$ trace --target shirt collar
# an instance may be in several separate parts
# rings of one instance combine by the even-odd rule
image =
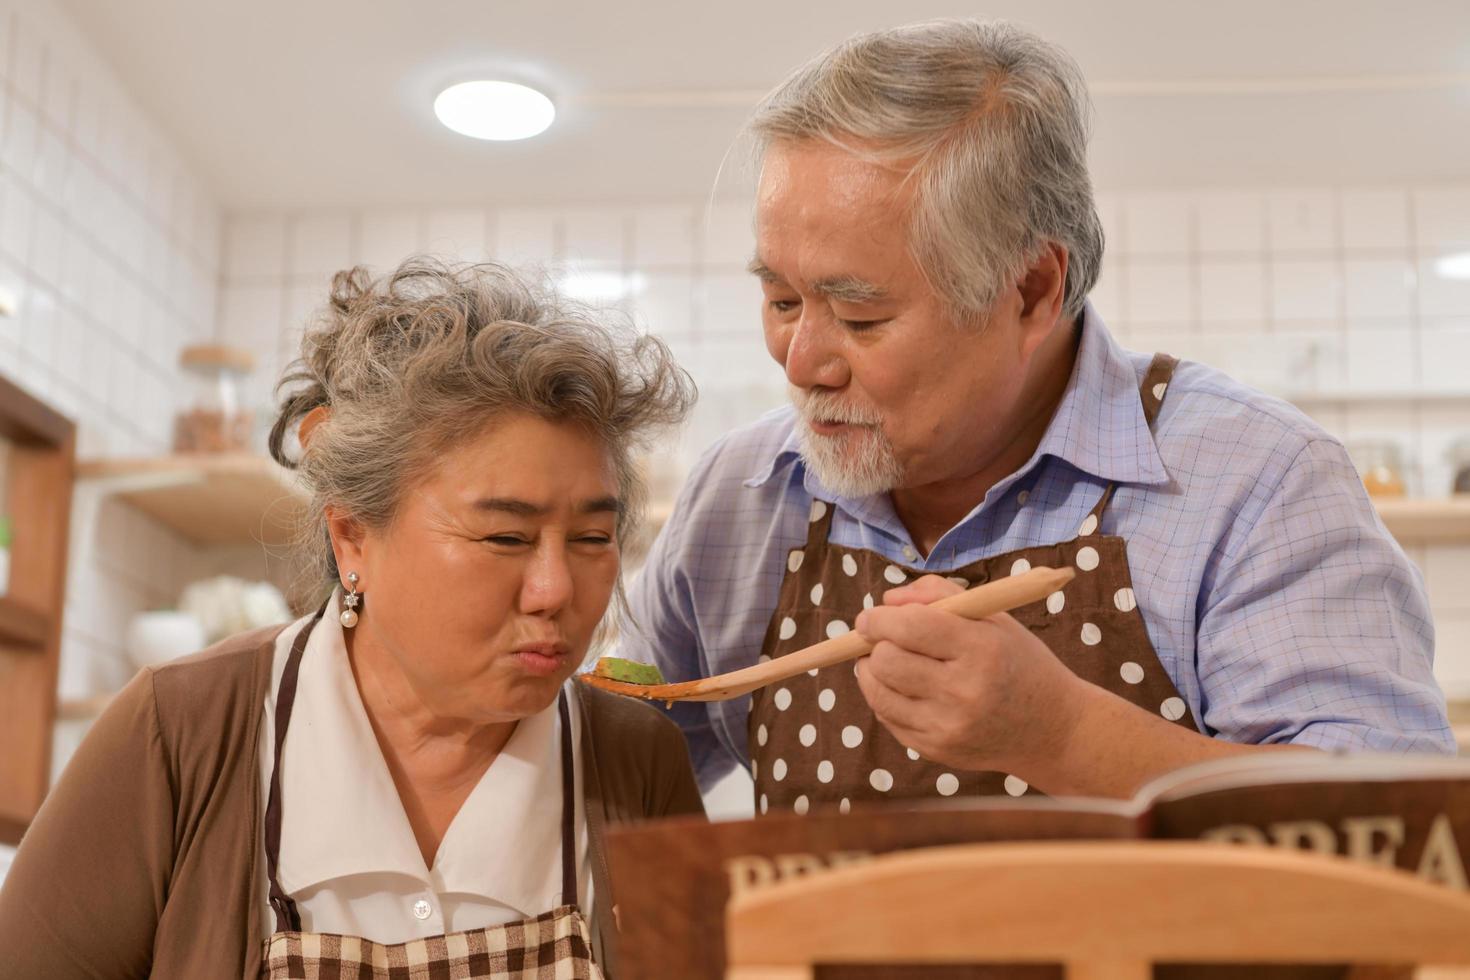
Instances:
[[[1139,380],[1133,365],[1089,302],[1084,307],[1078,353],[1071,376],[1052,420],[1031,459],[1003,484],[1009,485],[1035,467],[1046,456],[1057,458],[1092,476],[1108,481],[1154,486],[1170,481],[1146,418],[1139,394]],[[791,465],[801,466],[806,489],[819,499],[836,500],[800,460],[799,418],[791,411],[791,426],[785,439],[744,484],[748,487],[760,487]],[[870,508],[872,501],[840,501],[858,510]]]
[[[423,881],[439,891],[482,896],[533,916],[559,904],[561,876],[560,841],[562,802],[558,720],[555,705],[519,722],[514,733],[469,796],[445,834],[432,869],[426,867],[352,676],[339,616],[336,593],[308,641],[301,663],[297,697],[282,756],[283,823],[279,875],[283,888],[291,893],[342,877],[366,873],[396,873]]]

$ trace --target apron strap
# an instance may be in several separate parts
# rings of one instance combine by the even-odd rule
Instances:
[[[279,855],[282,830],[281,763],[284,743],[294,705],[301,661],[309,636],[322,617],[330,601],[330,597],[293,640],[276,696],[274,723],[274,753],[268,799],[265,815],[264,837],[269,879],[269,902],[275,914],[275,932],[299,931],[301,926],[300,916],[295,904],[281,887],[278,878]]]
[[[558,697],[558,706],[561,730],[561,755],[563,804],[562,827],[562,906],[576,906],[578,897],[575,839],[575,797],[574,768],[570,714],[564,687]]]
[[[1151,431],[1160,411],[1175,369],[1179,361],[1170,355],[1156,352],[1140,384],[1139,394],[1146,421]],[[1094,526],[1100,527],[1102,517],[1117,487],[1117,483],[1110,483],[1090,513],[1095,520]]]
[[[327,608],[325,603],[298,634],[292,645],[276,697],[274,728],[274,757],[265,817],[264,837],[269,879],[269,902],[275,914],[275,932],[295,932],[301,929],[300,914],[294,902],[281,887],[278,877],[279,857],[282,832],[281,763],[284,743],[297,690],[300,665],[309,636]],[[558,697],[561,732],[561,751],[563,804],[562,827],[562,904],[575,906],[577,902],[577,868],[575,844],[575,784],[570,716],[564,689]]]

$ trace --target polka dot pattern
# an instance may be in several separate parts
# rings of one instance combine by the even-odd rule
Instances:
[[[847,814],[853,804],[875,799],[966,799],[984,795],[1029,796],[1033,792],[1022,777],[1002,772],[976,773],[954,771],[902,744],[874,718],[854,674],[861,674],[861,660],[854,660],[851,669],[814,670],[758,692],[753,697],[749,747],[760,812],[807,813],[826,806]],[[962,564],[947,560],[943,551],[929,557],[935,573],[962,589],[1043,566],[1076,568],[1077,579],[1038,602],[1015,610],[1013,617],[1054,649],[1059,659],[1083,678],[1169,720],[1190,726],[1190,711],[1152,652],[1138,601],[1129,581],[1126,542],[1102,528],[1102,509],[1074,517],[1075,536],[1058,542],[1035,540],[1026,548]],[[785,552],[785,576],[764,658],[851,633],[857,614],[881,604],[885,590],[911,582],[920,572],[908,570],[922,558],[905,539],[891,558],[870,550],[832,546],[829,541],[834,509],[830,503],[812,500],[806,543]],[[1167,375],[1155,370],[1143,387],[1145,413],[1155,411],[1154,387],[1167,383]],[[1040,503],[1043,498],[1018,487],[1014,492],[1019,506]]]

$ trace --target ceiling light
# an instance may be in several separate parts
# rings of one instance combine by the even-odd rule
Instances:
[[[1440,278],[1450,280],[1470,280],[1470,252],[1459,252],[1442,256],[1436,259],[1434,265],[1435,272]]]
[[[525,139],[546,131],[555,117],[555,107],[547,95],[525,86],[505,81],[475,80],[453,85],[440,92],[434,103],[435,114],[444,125],[458,133],[482,140],[508,141]]]

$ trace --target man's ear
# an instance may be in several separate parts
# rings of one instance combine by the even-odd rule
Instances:
[[[1062,315],[1064,305],[1066,277],[1069,263],[1069,255],[1065,247],[1056,243],[1049,243],[1032,262],[1018,285],[1021,296],[1020,324],[1022,328],[1024,353],[1029,355],[1052,333]]]
[[[344,583],[347,573],[362,569],[364,563],[363,558],[364,528],[358,520],[334,506],[328,506],[325,511],[328,530],[339,574]]]

